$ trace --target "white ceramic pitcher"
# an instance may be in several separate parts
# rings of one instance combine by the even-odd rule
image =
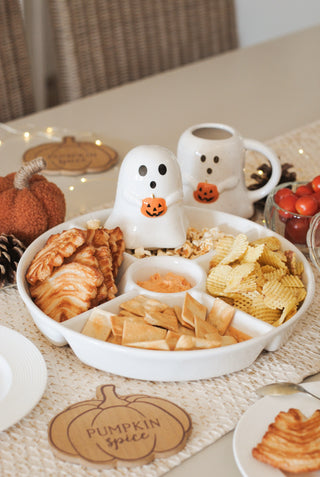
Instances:
[[[177,157],[181,170],[185,203],[198,207],[219,210],[247,218],[251,217],[254,213],[254,202],[266,196],[279,182],[281,175],[281,164],[275,153],[268,147],[257,140],[242,138],[238,132],[230,126],[218,123],[204,123],[192,126],[182,133],[178,143]],[[246,150],[254,150],[264,155],[270,162],[272,169],[270,180],[262,187],[251,191],[247,189],[245,182],[244,167]]]

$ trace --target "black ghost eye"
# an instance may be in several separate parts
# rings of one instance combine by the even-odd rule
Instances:
[[[167,171],[167,167],[163,164],[160,164],[158,169],[160,174],[163,175],[165,175]]]
[[[145,165],[141,165],[139,168],[139,175],[144,176],[147,174],[147,167]]]
[[[214,156],[213,161],[215,162],[213,163],[218,163],[219,161],[219,157],[218,156]]]
[[[212,173],[212,169],[210,168],[208,168],[207,171],[208,174],[211,174]]]
[[[201,155],[200,160],[202,161],[200,162],[205,162],[206,160],[206,156],[205,155]]]

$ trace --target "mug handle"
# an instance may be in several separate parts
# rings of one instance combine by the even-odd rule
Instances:
[[[252,139],[244,138],[243,140],[245,149],[249,150],[253,150],[258,152],[264,155],[270,162],[272,170],[270,178],[266,184],[260,188],[255,190],[248,190],[248,196],[251,202],[255,202],[258,200],[263,198],[268,195],[271,190],[278,184],[282,174],[281,164],[277,156],[274,151],[262,143],[258,141]]]

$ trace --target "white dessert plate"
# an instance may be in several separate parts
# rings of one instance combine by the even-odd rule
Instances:
[[[0,325],[0,432],[13,425],[29,413],[40,400],[46,387],[47,379],[47,370],[45,362],[38,348],[29,340],[19,333],[9,328]]]
[[[103,226],[110,213],[110,209],[103,210],[84,215],[60,225],[48,231],[33,242],[24,253],[19,263],[17,274],[17,284],[20,294],[36,325],[52,344],[62,346],[68,343],[79,358],[87,364],[106,371],[132,378],[149,380],[170,381],[205,379],[240,370],[250,365],[259,355],[263,349],[274,351],[287,341],[298,321],[311,304],[315,288],[314,278],[310,264],[303,255],[293,244],[274,232],[246,219],[217,211],[210,211],[186,206],[186,212],[190,225],[197,229],[218,227],[220,231],[230,234],[245,233],[250,241],[266,236],[278,236],[284,250],[292,250],[296,252],[298,260],[302,261],[304,266],[303,280],[307,290],[306,298],[296,314],[287,322],[276,328],[262,322],[263,332],[258,336],[246,328],[246,333],[256,337],[245,342],[230,346],[212,349],[191,351],[163,351],[136,349],[104,342],[84,336],[80,332],[91,311],[89,311],[62,323],[58,323],[43,313],[31,299],[25,277],[28,268],[36,253],[43,247],[50,235],[74,227],[86,227],[88,220],[99,219]],[[126,252],[118,275],[120,280],[129,266],[138,260]],[[207,272],[213,251],[194,260]],[[123,295],[100,306],[113,312],[119,301],[123,300]],[[251,324],[259,321],[237,310],[236,315],[242,316],[244,321]],[[204,294],[203,301],[208,295]]]
[[[274,420],[277,414],[281,411],[287,412],[290,408],[299,409],[306,417],[310,417],[314,411],[320,407],[320,401],[313,397],[303,393],[299,393],[287,396],[270,396],[260,399],[243,414],[235,430],[233,438],[233,451],[236,462],[241,474],[245,477],[276,477],[291,476],[294,474],[284,472],[269,465],[261,462],[254,458],[251,453],[252,449],[260,442],[268,427]],[[320,382],[303,383],[304,387],[320,397]],[[302,477],[320,477],[320,471],[296,474]]]

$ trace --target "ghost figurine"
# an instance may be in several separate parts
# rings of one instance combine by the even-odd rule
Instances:
[[[113,228],[119,226],[123,232],[126,248],[133,249],[140,247],[151,249],[158,248],[175,248],[180,246],[185,242],[188,224],[183,203],[183,189],[180,169],[174,153],[163,147],[154,145],[142,145],[134,148],[127,154],[122,163],[119,174],[114,206],[110,215],[105,224],[105,228]]]

